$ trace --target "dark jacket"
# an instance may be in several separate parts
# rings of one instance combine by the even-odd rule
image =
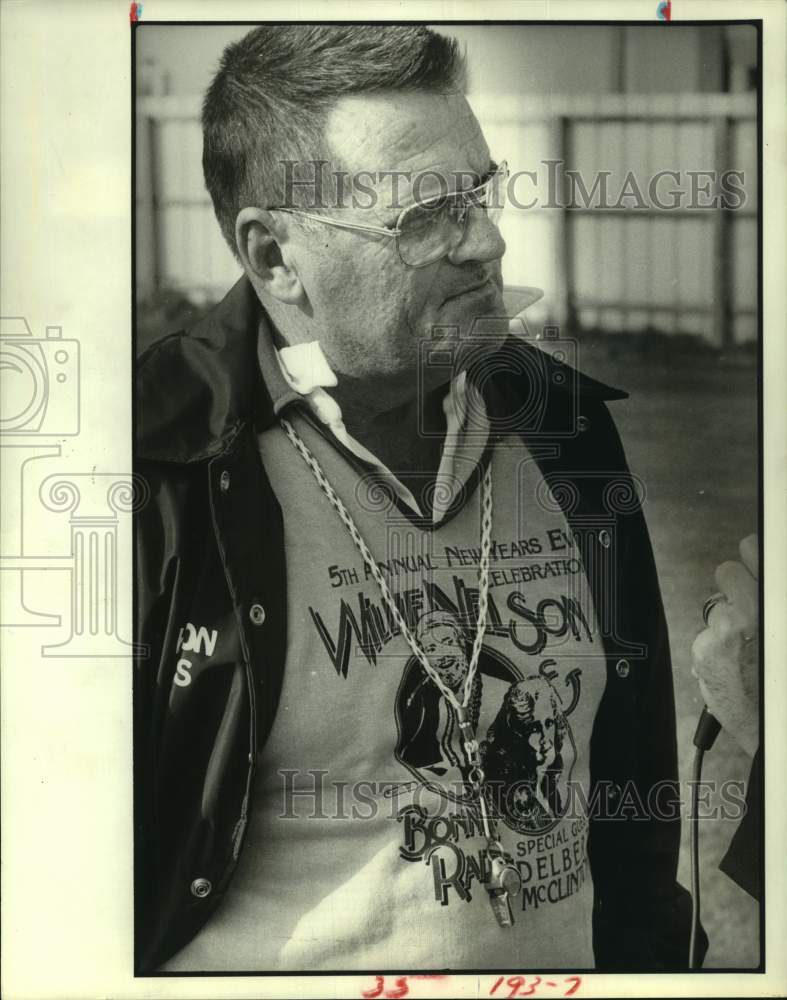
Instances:
[[[155,344],[140,358],[136,396],[136,471],[147,484],[147,500],[135,516],[136,639],[144,646],[135,668],[135,894],[137,971],[150,972],[195,936],[229,888],[244,840],[258,751],[264,746],[278,705],[286,648],[286,563],[281,512],[261,461],[255,434],[275,420],[255,355],[258,329],[268,322],[245,277],[191,333],[172,335]],[[648,533],[618,436],[604,401],[627,395],[584,376],[532,346],[512,338],[497,356],[489,402],[495,428],[523,435],[578,539],[602,633],[608,679],[595,721],[590,748],[591,796],[599,793],[608,813],[638,796],[643,803],[656,783],[677,783],[675,713],[667,631]],[[592,818],[588,852],[595,886],[594,944],[598,970],[675,970],[687,967],[690,898],[676,880],[680,833],[679,808],[670,819]],[[215,649],[191,640],[200,627],[216,632]],[[186,624],[186,650],[177,643]]]
[[[763,757],[761,747],[756,753],[751,767],[746,796],[746,811],[730,842],[728,849],[719,866],[721,870],[758,901],[762,899],[762,819]]]

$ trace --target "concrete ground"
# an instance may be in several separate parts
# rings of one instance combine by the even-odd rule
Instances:
[[[630,350],[611,357],[609,347],[581,344],[579,365],[586,373],[630,392],[630,399],[610,404],[624,443],[632,470],[643,479],[648,490],[645,511],[652,538],[670,632],[675,687],[681,781],[690,779],[693,753],[692,737],[703,702],[691,670],[691,643],[702,626],[701,611],[704,600],[714,590],[713,571],[720,562],[738,558],[737,542],[757,529],[757,432],[756,369],[752,358],[748,363],[709,356],[672,357],[669,362],[652,355],[636,357]],[[736,824],[723,820],[702,822],[700,829],[702,921],[711,941],[704,968],[751,967],[759,962],[759,908],[753,899],[717,869]],[[724,731],[703,763],[703,780],[748,779],[749,758]],[[684,822],[679,880],[689,886],[689,829]]]

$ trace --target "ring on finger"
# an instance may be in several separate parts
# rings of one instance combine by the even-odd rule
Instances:
[[[710,614],[715,606],[726,599],[726,595],[721,592],[714,592],[705,602],[702,609],[702,618],[705,625],[708,626]]]
[[[726,599],[724,594],[721,592],[716,592],[709,597],[704,603],[702,611],[702,618],[705,626],[708,626],[710,613],[717,604]]]

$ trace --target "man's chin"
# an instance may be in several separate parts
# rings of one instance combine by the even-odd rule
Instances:
[[[471,370],[485,363],[488,358],[498,352],[510,335],[507,318],[501,313],[492,313],[467,315],[449,320],[441,320],[433,325],[422,346],[429,348],[421,353],[422,377],[424,385],[429,388],[435,388],[444,384],[464,370]]]

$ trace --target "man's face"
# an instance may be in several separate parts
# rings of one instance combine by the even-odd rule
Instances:
[[[385,399],[414,396],[420,342],[431,337],[434,325],[458,328],[460,337],[470,334],[475,317],[503,316],[500,259],[506,247],[498,231],[478,208],[470,209],[463,241],[448,257],[418,269],[407,267],[400,259],[392,239],[317,224],[299,239],[298,253],[299,273],[320,331],[320,342],[333,370],[347,377],[379,385]],[[331,209],[329,215],[341,220],[376,226],[394,224],[402,208],[413,202],[413,180],[398,182],[398,207],[395,182],[378,177],[382,170],[410,171],[412,179],[431,170],[443,177],[448,190],[473,186],[468,175],[485,178],[493,161],[479,125],[464,97],[458,94],[406,93],[387,92],[379,95],[352,95],[340,100],[330,115],[325,136],[339,166],[351,173],[364,170],[375,172],[375,206]],[[423,177],[419,200],[441,193],[436,177]],[[426,370],[427,385],[437,385],[455,373]],[[489,340],[499,345],[508,329],[502,318]]]
[[[436,624],[421,639],[422,648],[430,662],[440,675],[444,683],[453,690],[457,690],[464,681],[468,666],[463,643],[456,630],[446,624]]]

